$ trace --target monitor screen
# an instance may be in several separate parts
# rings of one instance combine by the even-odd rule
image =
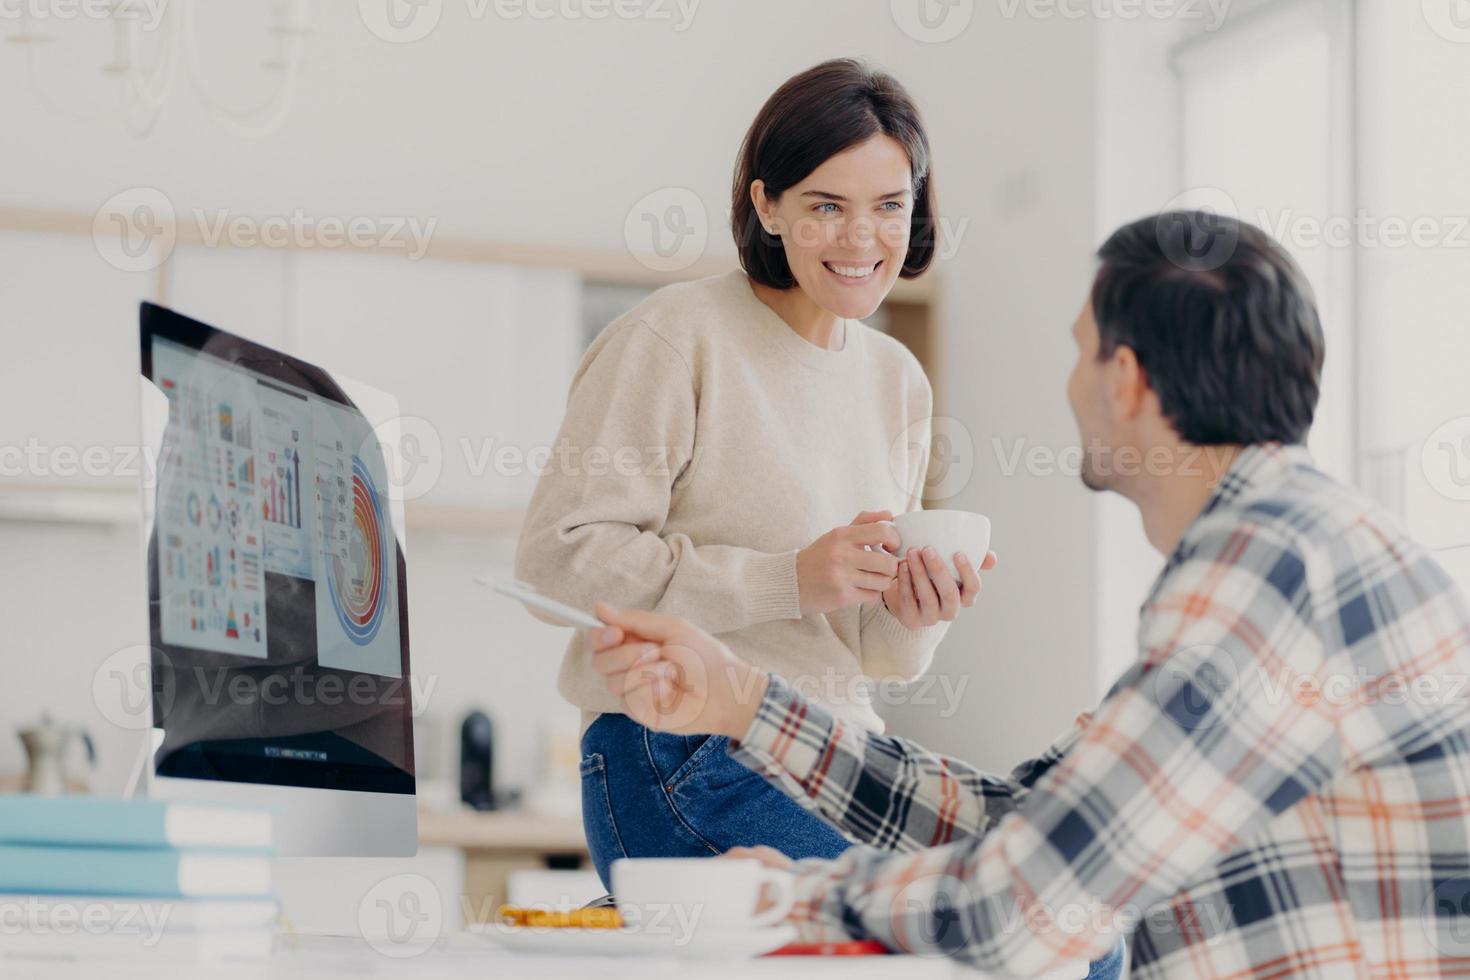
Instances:
[[[154,725],[163,732],[154,772],[166,777],[401,794],[414,793],[406,581],[401,501],[395,497],[379,439],[397,416],[391,399],[296,358],[146,303],[140,316],[145,436],[157,458],[154,486],[146,493]]]

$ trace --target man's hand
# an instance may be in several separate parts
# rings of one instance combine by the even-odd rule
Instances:
[[[789,872],[793,870],[795,862],[783,853],[769,846],[759,845],[752,847],[735,847],[721,855],[716,859],[747,860],[756,860],[769,869],[778,871]],[[775,905],[775,899],[771,885],[765,883],[762,887],[755,914],[760,915]]]
[[[900,536],[891,523],[893,516],[888,510],[860,513],[851,524],[833,529],[799,552],[796,559],[800,610],[803,615],[823,614],[866,602],[874,601],[894,584],[899,560],[892,554],[900,545]]]
[[[599,602],[595,612],[608,626],[588,632],[587,642],[593,651],[592,664],[621,702],[625,714],[650,729],[678,734],[722,734],[738,740],[747,731],[767,690],[768,675],[736,657],[725,645],[682,619],[637,611],[621,611]]]
[[[962,580],[957,584],[944,561],[933,548],[921,550],[911,548],[899,564],[895,582],[882,594],[886,609],[908,629],[919,629],[955,619],[961,609],[971,607],[977,598],[982,585],[971,560],[961,552],[954,555],[955,568]],[[998,563],[994,552],[987,552],[980,570],[990,570]]]

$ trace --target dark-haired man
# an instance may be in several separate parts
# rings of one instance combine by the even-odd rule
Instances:
[[[791,919],[810,938],[874,937],[893,949],[950,956],[981,967],[1025,974],[1104,954],[1118,931],[1130,933],[1135,977],[1445,976],[1470,970],[1470,716],[1462,689],[1470,671],[1470,606],[1433,559],[1363,497],[1317,470],[1302,447],[1316,403],[1324,346],[1315,306],[1298,267],[1259,229],[1205,213],[1168,213],[1122,228],[1104,244],[1090,298],[1073,328],[1079,355],[1067,391],[1084,440],[1086,484],[1119,492],[1139,506],[1149,540],[1168,558],[1141,611],[1138,658],[1091,715],[1039,757],[998,778],[905,741],[848,727],[679,620],[605,609],[597,663],[638,720],[653,727],[731,735],[733,755],[869,846],[794,866],[799,900]]]

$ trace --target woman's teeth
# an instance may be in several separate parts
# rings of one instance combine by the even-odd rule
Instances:
[[[875,271],[879,263],[860,266],[844,265],[839,265],[831,263],[823,263],[829,270],[842,277],[857,279],[865,278]]]

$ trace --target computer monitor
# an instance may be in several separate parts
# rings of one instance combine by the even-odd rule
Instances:
[[[333,376],[318,366],[146,302],[140,312],[144,445],[156,461],[154,480],[144,490],[154,735],[148,794],[162,799],[264,805],[276,810],[278,851],[285,856],[411,856],[417,847],[403,501],[389,475],[380,440],[395,446],[396,401],[380,392]]]

